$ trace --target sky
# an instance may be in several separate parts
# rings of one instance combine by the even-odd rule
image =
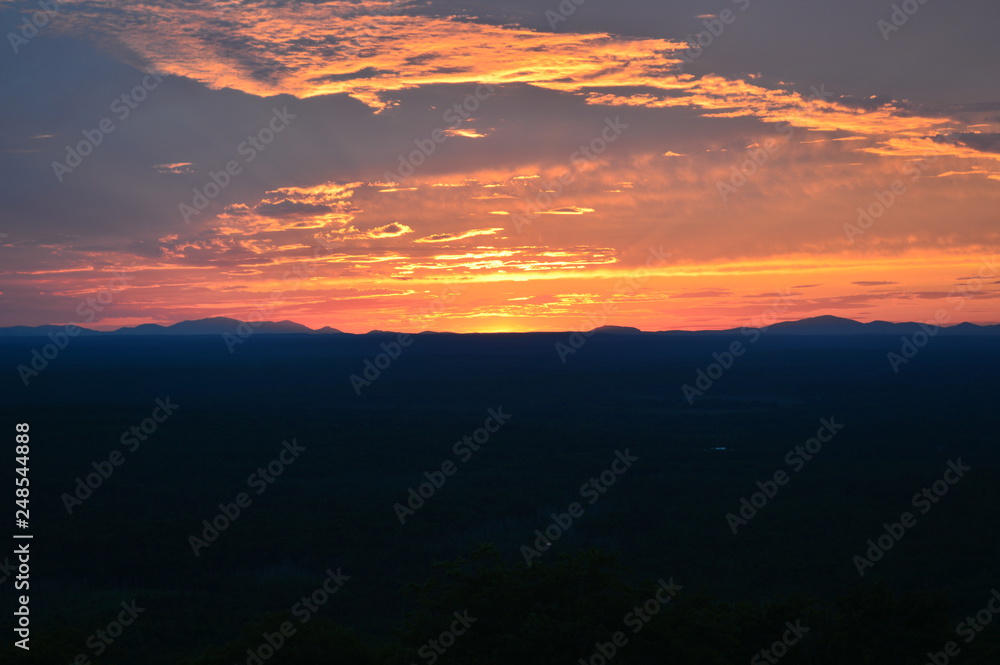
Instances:
[[[995,39],[1000,3],[974,0],[837,0],[632,0],[145,2],[44,0],[0,4],[0,230],[0,326],[74,323],[96,329],[212,317],[283,320],[359,333],[374,330],[481,332],[587,330],[606,324],[658,330],[730,328],[830,314],[865,321],[932,321],[944,309],[952,322],[998,323],[1000,226],[1000,42]]]

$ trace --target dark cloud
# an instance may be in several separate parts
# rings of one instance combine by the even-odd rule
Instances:
[[[344,81],[359,79],[372,78],[385,74],[389,74],[391,72],[373,67],[365,67],[356,71],[342,74],[329,74],[324,76],[307,79],[311,82],[318,83]]]
[[[957,133],[946,136],[935,137],[935,141],[940,142],[953,142],[982,152],[995,153],[1000,153],[1000,133]]]
[[[154,243],[141,241],[129,244],[125,249],[127,252],[141,257],[155,259],[162,257],[164,252],[161,245]]]
[[[254,208],[256,212],[267,217],[278,218],[293,217],[307,215],[315,215],[329,212],[333,209],[328,205],[299,202],[284,199],[279,201],[260,204]]]

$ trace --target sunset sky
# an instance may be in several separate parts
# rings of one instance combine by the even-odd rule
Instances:
[[[415,2],[56,2],[48,12],[33,2],[0,2],[0,87],[0,326],[79,323],[97,329],[218,316],[292,321],[360,333],[373,329],[471,332],[588,329],[604,323],[658,330],[738,327],[781,303],[781,320],[831,314],[862,320],[929,321],[943,307],[958,321],[1000,323],[1000,224],[1000,40],[1000,2],[930,0],[893,22],[893,2],[866,0],[567,0],[435,0]],[[81,320],[78,307],[103,289],[111,301],[94,321]]]

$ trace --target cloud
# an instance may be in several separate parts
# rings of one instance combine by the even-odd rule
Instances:
[[[262,203],[255,207],[255,212],[268,217],[277,218],[293,217],[309,215],[310,216],[330,212],[332,208],[329,205],[320,203],[310,203],[286,199],[282,199],[278,201]]]
[[[948,141],[944,140],[948,135],[939,134],[889,138],[880,142],[879,145],[862,148],[863,151],[882,156],[907,157],[957,157],[968,159],[991,160],[995,161],[1000,160],[1000,153],[989,152],[970,147],[959,141]]]
[[[415,242],[424,243],[441,243],[461,240],[472,237],[488,235],[494,235],[504,230],[501,226],[496,228],[478,229],[472,229],[464,232],[456,233],[441,233],[416,239]]]
[[[437,15],[422,15],[408,11],[406,17],[384,13],[385,3],[359,3],[336,0],[319,4],[259,4],[252,11],[202,4],[132,6],[94,0],[78,3],[61,28],[81,35],[100,35],[121,45],[163,72],[197,80],[215,89],[231,88],[259,96],[290,94],[302,98],[345,93],[382,112],[394,105],[390,95],[409,89],[442,84],[526,84],[555,91],[582,94],[588,104],[653,108],[694,107],[715,118],[755,117],[768,122],[783,122],[818,131],[844,131],[865,136],[893,136],[904,142],[928,135],[950,120],[921,114],[901,102],[834,100],[825,90],[811,96],[712,74],[699,77],[681,71],[678,53],[690,47],[682,41],[623,37],[604,33],[556,34]],[[996,144],[991,134],[957,133],[957,140],[987,150]],[[450,128],[454,135],[483,138],[483,131]]]
[[[327,232],[325,236],[328,240],[340,242],[351,240],[377,240],[391,238],[396,238],[408,234],[413,233],[413,229],[405,224],[395,222],[363,231],[358,230],[353,225]]]
[[[194,172],[193,164],[189,162],[177,162],[179,163],[157,164],[152,167],[159,173],[172,174],[189,174]]]
[[[456,129],[447,129],[444,133],[448,136],[458,136],[468,138],[484,138],[489,135],[473,129],[465,128],[460,128]]]
[[[704,109],[708,117],[721,118],[755,117],[768,122],[785,122],[794,126],[819,131],[845,131],[869,135],[899,134],[921,136],[944,124],[947,120],[902,111],[899,107],[891,103],[872,109],[859,108],[840,101],[831,101],[818,96],[804,96],[792,91],[776,88],[768,88],[741,80],[733,80],[714,75],[707,75],[699,78],[678,76],[673,79],[673,84],[665,85],[651,79],[647,85],[672,91],[669,96],[648,93],[620,94],[591,92],[587,94],[587,103],[612,106],[631,106],[655,109],[683,107]]]
[[[595,212],[594,208],[589,208],[577,206],[567,206],[543,211],[539,211],[534,214],[555,215],[581,215]]]
[[[734,294],[728,289],[710,289],[706,290],[673,293],[668,296],[673,299],[684,298],[700,299],[704,298],[708,299],[731,296]]]
[[[364,237],[375,238],[393,238],[413,232],[413,229],[404,224],[398,223],[393,223],[372,229],[364,233]]]
[[[995,153],[1000,153],[1000,133],[978,133],[967,132],[953,134],[948,137],[939,137],[938,141],[944,141],[949,138],[963,145],[982,152]]]
[[[388,109],[384,94],[424,85],[478,82],[504,84],[525,83],[568,92],[598,85],[635,85],[676,62],[662,55],[687,46],[665,40],[619,38],[604,34],[555,34],[435,16],[381,14],[380,4],[336,1],[322,3],[260,4],[250,6],[201,4],[131,6],[107,1],[79,2],[61,24],[63,29],[79,35],[100,35],[123,46],[165,73],[191,78],[216,89],[231,88],[262,96],[291,94],[301,98],[340,93],[348,94],[379,110]]]
[[[757,28],[733,29],[694,67],[680,68],[678,36],[692,26],[692,2],[591,6],[568,33],[545,30],[544,7],[476,2],[273,1],[120,3],[101,0],[67,1],[68,8],[46,30],[46,49],[0,74],[0,87],[37,82],[0,108],[8,132],[0,153],[4,280],[3,315],[50,323],[63,305],[71,317],[75,305],[43,295],[98,288],[107,271],[131,266],[141,276],[108,316],[167,320],[210,313],[242,316],[269,293],[284,290],[282,275],[298,265],[316,269],[290,296],[283,317],[339,326],[340,319],[383,328],[446,280],[470,286],[469,300],[455,310],[455,321],[471,330],[492,317],[527,327],[574,327],[582,307],[617,300],[612,286],[647,264],[651,247],[665,247],[675,257],[657,264],[642,292],[631,295],[618,323],[663,330],[674,317],[708,326],[757,313],[776,289],[810,289],[801,312],[834,311],[923,320],[923,295],[934,303],[968,270],[968,257],[1000,243],[995,214],[1000,198],[996,145],[1000,124],[996,105],[928,104],[940,90],[926,82],[941,71],[970,81],[967,51],[939,52],[940,68],[855,67],[850,51],[886,52],[876,32],[877,51],[825,31],[824,68],[803,68],[799,43],[782,38],[792,27],[778,9],[759,8]],[[57,189],[50,163],[108,112],[108,104],[139,81],[150,66],[173,74]],[[285,103],[297,120],[187,226],[176,209],[232,158],[242,159],[235,147]],[[717,193],[747,158],[746,146],[763,146],[784,124],[797,129],[725,202]],[[908,189],[852,246],[842,230],[899,178]],[[400,184],[385,178],[416,145],[449,126],[451,138]],[[578,169],[571,156],[618,114],[629,128],[598,158]],[[475,112],[473,122],[451,125],[442,116],[481,82],[497,89]],[[845,93],[818,99],[801,89],[828,72]],[[918,87],[914,103],[867,95]],[[877,288],[884,278],[924,289],[915,295]],[[935,165],[914,182],[903,168],[917,158]],[[996,83],[981,78],[965,95],[982,95]],[[403,280],[416,291],[381,289],[390,280]],[[514,214],[531,216],[533,223],[519,230]],[[892,69],[891,88],[878,76]]]

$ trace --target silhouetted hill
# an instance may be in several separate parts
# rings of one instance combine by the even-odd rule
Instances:
[[[908,335],[926,328],[928,324],[912,322],[895,323],[883,321],[863,323],[851,319],[828,315],[776,323],[766,328],[770,335],[817,335],[824,336],[855,335]],[[140,335],[145,336],[168,335],[220,335],[225,333],[236,334],[238,329],[244,322],[226,317],[212,317],[203,319],[184,321],[167,326],[151,323],[109,331],[98,331],[80,327],[80,335]],[[315,330],[293,321],[284,320],[276,322],[269,321],[244,324],[250,325],[256,334],[352,334],[327,326]],[[636,327],[607,325],[594,329],[590,333],[641,335],[716,335],[739,334],[741,329],[689,331],[680,330],[653,332],[645,332]],[[44,325],[40,326],[16,326],[0,328],[0,337],[20,337],[43,336],[65,332],[66,326]],[[1000,325],[981,326],[967,322],[940,328],[939,335],[1000,335]],[[385,331],[375,329],[364,334],[374,336],[397,335],[399,331]],[[423,331],[418,334],[444,334],[443,331]]]
[[[591,331],[592,333],[615,334],[640,334],[643,332],[639,328],[624,326],[605,325],[597,328]]]
[[[833,316],[820,316],[801,320],[776,323],[769,327],[768,334],[799,335],[909,335],[932,327],[928,324],[909,322],[896,323],[878,320],[866,323],[861,323],[850,319]],[[970,323],[961,323],[957,325],[942,327],[938,333],[947,335],[962,334],[1000,334],[1000,326],[981,326]]]
[[[184,321],[168,326],[164,326],[157,324],[144,324],[131,328],[122,328],[112,332],[115,334],[142,335],[196,335],[234,333],[242,321],[225,317],[213,317],[204,319]],[[261,322],[253,326],[256,333],[284,334],[291,333],[310,333],[315,332],[304,325],[285,320],[278,322]]]
[[[769,327],[769,332],[787,334],[856,334],[864,331],[865,324],[850,319],[829,315],[824,315],[800,320],[776,323]]]

